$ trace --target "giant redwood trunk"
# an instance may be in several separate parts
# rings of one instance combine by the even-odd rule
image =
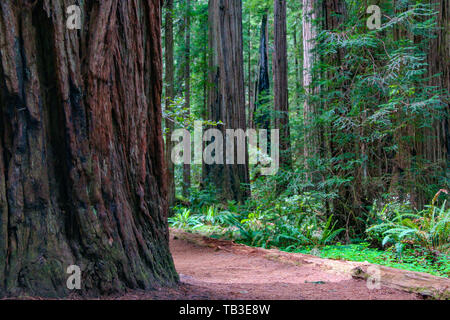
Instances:
[[[17,295],[64,296],[68,294],[66,269],[70,265],[79,265],[82,271],[81,292],[87,294],[101,294],[121,291],[127,288],[147,289],[176,282],[177,278],[169,250],[167,225],[160,97],[161,91],[160,0],[82,1],[82,30],[66,29],[66,8],[74,3],[70,0],[52,1],[48,0],[24,1],[2,0],[0,6],[0,296]]]
[[[242,2],[233,0],[209,0],[209,45],[212,53],[210,59],[210,73],[209,77],[210,87],[208,98],[208,118],[218,124],[216,128],[220,130],[224,138],[223,149],[223,164],[203,165],[204,183],[213,183],[222,199],[242,201],[250,195],[247,148],[245,154],[245,164],[238,164],[236,160],[237,156],[235,151],[235,164],[226,164],[225,158],[226,152],[226,129],[246,129],[245,96],[243,58],[242,15]],[[235,140],[235,148],[239,144]]]

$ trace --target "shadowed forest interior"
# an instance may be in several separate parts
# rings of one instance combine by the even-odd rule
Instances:
[[[449,224],[448,204],[450,143],[449,138],[449,6],[447,1],[350,1],[340,0],[266,1],[244,0],[240,5],[232,1],[169,1],[164,6],[163,36],[165,61],[164,92],[164,117],[169,183],[170,223],[174,227],[233,240],[254,246],[317,254],[321,256],[379,263],[448,276]],[[262,163],[241,165],[213,164],[174,165],[170,160],[172,148],[181,140],[170,138],[175,129],[185,128],[194,137],[194,122],[202,120],[204,130],[215,128],[225,134],[225,129],[279,129],[279,170],[273,175],[261,175]],[[257,148],[254,152],[271,156]]]
[[[144,299],[199,297],[240,297],[292,299],[417,298],[407,285],[372,292],[349,274],[331,276],[316,265],[344,266],[352,271],[368,264],[382,266],[383,275],[394,274],[440,287],[440,297],[448,294],[450,273],[449,136],[450,40],[449,0],[37,0],[0,0],[0,298],[28,297],[109,296],[139,291]],[[265,259],[268,251],[294,263],[296,267]]]

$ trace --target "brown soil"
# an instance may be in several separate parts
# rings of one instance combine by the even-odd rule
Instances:
[[[230,250],[222,246],[207,247],[171,237],[171,250],[175,261],[175,265],[185,289],[191,290],[182,299],[235,299],[250,300],[254,299],[271,300],[323,300],[327,299],[352,300],[361,299],[380,300],[414,300],[421,299],[418,295],[384,287],[380,289],[371,290],[367,288],[366,281],[354,279],[347,274],[325,271],[313,264],[298,265],[277,261],[272,261],[258,255],[257,251],[247,250]]]
[[[345,262],[330,260],[315,263],[314,260],[324,260],[312,256],[283,253],[275,250],[267,250],[243,246],[227,241],[217,240],[173,230],[170,245],[176,268],[180,276],[181,284],[175,288],[161,288],[155,291],[131,291],[123,295],[100,297],[96,299],[109,300],[331,300],[418,300],[423,298],[416,294],[383,286],[379,289],[368,289],[365,280],[353,278],[350,272],[344,272],[339,265]],[[27,299],[42,300],[38,297],[19,297],[19,299]],[[75,295],[68,299],[85,299],[87,298]]]

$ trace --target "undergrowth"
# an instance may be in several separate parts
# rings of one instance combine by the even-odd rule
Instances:
[[[218,238],[228,239],[251,246],[266,248],[275,248],[285,251],[313,254],[324,258],[339,259],[354,261],[363,261],[386,266],[414,271],[424,272],[445,277],[450,277],[449,247],[450,223],[450,210],[445,199],[438,207],[437,200],[440,193],[447,193],[442,189],[433,200],[432,204],[419,211],[412,210],[408,202],[400,202],[395,199],[383,205],[374,203],[369,219],[371,223],[363,237],[342,244],[344,229],[337,227],[332,215],[324,215],[323,201],[308,193],[279,200],[269,205],[261,202],[249,201],[243,205],[239,205],[234,202],[229,202],[225,205],[219,205],[209,200],[208,195],[203,194],[196,199],[191,199],[190,207],[180,206],[174,207],[174,214],[169,220],[171,227],[198,232]]]

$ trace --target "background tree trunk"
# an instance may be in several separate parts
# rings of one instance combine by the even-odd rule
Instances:
[[[271,120],[268,106],[270,90],[269,73],[268,50],[268,36],[267,13],[265,13],[262,18],[261,27],[259,54],[258,79],[256,85],[255,104],[254,106],[255,110],[254,117],[255,128],[262,129],[270,129]]]
[[[449,178],[448,167],[450,163],[450,134],[449,130],[450,122],[450,102],[449,98],[450,88],[450,2],[447,0],[429,0],[437,14],[436,20],[438,29],[435,34],[435,38],[431,40],[428,56],[428,74],[430,77],[430,84],[439,88],[443,91],[442,93],[443,101],[446,106],[442,111],[443,116],[433,124],[432,128],[425,130],[425,139],[420,147],[423,157],[429,161],[438,163],[443,168],[442,175]],[[420,198],[419,205],[425,204],[424,199]],[[431,76],[439,74],[438,78]],[[441,187],[449,187],[444,185]]]
[[[187,117],[191,116],[190,115],[191,94],[191,59],[190,55],[191,49],[191,26],[190,11],[191,5],[190,0],[186,0],[186,5],[185,28],[185,70],[184,74],[185,86],[185,108],[187,112]],[[188,198],[189,194],[189,190],[191,187],[191,164],[183,164],[183,196]]]
[[[274,48],[273,65],[274,87],[275,128],[280,130],[280,165],[282,168],[289,169],[292,165],[291,150],[289,117],[288,84],[287,46],[286,15],[286,1],[282,0],[274,0]]]
[[[79,31],[66,29],[65,10],[73,1],[39,1],[32,5],[19,4],[15,1],[3,0],[0,4],[0,115],[0,296],[15,295],[64,296],[68,294],[66,268],[70,265],[80,265],[82,272],[82,292],[88,294],[102,294],[122,291],[127,288],[149,289],[161,285],[169,285],[178,281],[168,245],[166,186],[161,121],[162,59],[160,39],[160,0],[101,1],[83,2],[83,29]]]
[[[312,88],[313,74],[313,67],[316,61],[314,52],[315,44],[315,40],[317,36],[317,30],[314,22],[317,18],[317,8],[314,0],[303,0],[303,46],[304,50],[303,67],[303,82],[306,96],[304,106],[304,125],[305,129],[304,138],[304,153],[306,168],[311,170],[309,162],[313,158],[318,155],[319,138],[318,140],[319,134],[315,128],[314,120],[316,113],[316,109],[311,98],[312,95],[317,94],[317,88]],[[311,175],[309,173],[307,179],[311,179]]]
[[[354,173],[354,177],[358,182],[351,186],[342,186],[338,192],[340,192],[340,197],[336,199],[330,199],[327,203],[327,216],[334,216],[339,227],[346,228],[345,238],[347,242],[349,239],[349,221],[356,216],[359,216],[359,212],[353,212],[360,209],[360,202],[359,198],[364,197],[365,193],[362,189],[363,185],[361,180],[362,172],[361,167],[356,167]],[[323,16],[323,29],[337,34],[341,33],[340,27],[345,22],[347,14],[346,6],[344,0],[325,0],[322,4],[321,16]],[[333,138],[337,133],[332,126],[323,125],[313,131],[321,137],[316,141],[320,141],[322,150],[317,150],[318,154],[323,157],[330,158],[335,154],[340,152],[339,147],[334,143]],[[340,73],[348,71],[347,63],[344,58],[346,53],[344,48],[338,48],[335,53],[330,54],[328,58],[322,58],[322,62],[335,67]],[[363,155],[364,145],[362,141],[357,141],[344,148],[340,147],[342,151],[361,155],[361,159],[364,159]],[[332,101],[328,101],[321,103],[322,109],[318,112],[327,112],[333,108],[331,105]],[[322,79],[333,79],[336,75],[336,71],[332,70],[321,74]],[[351,85],[350,83],[344,82],[341,93],[342,97],[345,97],[345,88]],[[324,84],[320,89],[326,91],[332,90],[333,83],[328,86]],[[363,132],[358,132],[359,128],[354,132],[355,140],[362,136]],[[333,186],[327,192],[333,192]],[[338,176],[338,172],[333,173]],[[358,221],[353,221],[356,225]],[[347,199],[343,202],[341,199]],[[363,114],[364,110],[360,112]]]
[[[174,98],[174,49],[173,18],[173,0],[166,0],[165,25],[165,66],[166,70],[165,73],[166,97],[165,106],[166,110],[170,111],[172,102]],[[174,164],[171,159],[171,154],[173,146],[173,142],[171,140],[171,136],[174,129],[174,123],[172,119],[166,119],[165,123],[166,129],[165,154],[165,158],[167,169],[167,179],[168,205],[170,209],[175,204],[175,195]]]
[[[297,37],[298,30],[297,29],[297,24],[294,24],[293,29],[294,52],[294,56],[295,76],[295,81],[296,79],[295,88],[296,92],[295,93],[295,103],[297,104],[299,100],[302,86],[303,86],[303,78],[301,75],[301,71],[299,59],[299,55],[301,54],[301,48],[299,48],[299,43]]]
[[[216,127],[223,133],[224,141],[223,155],[225,164],[226,148],[226,129],[246,129],[244,72],[243,63],[242,14],[242,2],[231,0],[210,0],[209,5],[210,37],[210,48],[212,52],[210,63],[210,81],[211,85],[208,98],[208,115],[210,120],[224,123]],[[223,199],[242,201],[250,195],[248,165],[248,155],[246,149],[246,164],[239,164],[227,165],[216,164],[204,166],[204,179],[215,185],[219,192],[219,196]],[[238,142],[235,138],[235,147]]]

